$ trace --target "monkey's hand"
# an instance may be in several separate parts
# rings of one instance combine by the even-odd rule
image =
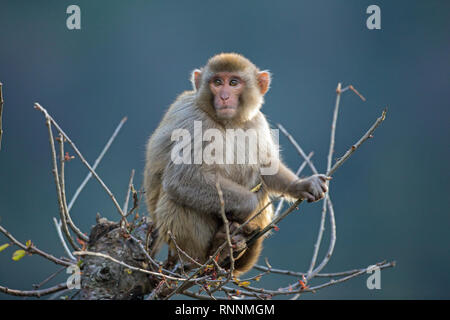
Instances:
[[[304,179],[300,179],[296,182],[292,188],[293,194],[295,198],[300,199],[306,200],[309,202],[314,202],[324,198],[326,192],[328,191],[327,180],[331,180],[331,178],[323,174],[316,174]]]
[[[235,221],[239,223],[244,223],[251,215],[256,209],[258,205],[259,201],[258,196],[254,193],[248,192],[246,199],[236,205],[234,210],[226,212],[227,218],[231,221]]]
[[[246,243],[248,236],[252,233],[252,229],[249,225],[245,225],[239,232],[232,236],[230,238],[233,250],[233,255],[235,260],[239,259],[245,252],[247,248]],[[225,225],[222,225],[216,233],[212,242],[211,247],[209,254],[210,255],[214,254],[221,245],[227,240],[226,231]],[[225,261],[225,259],[229,257],[229,250],[227,246],[221,250],[218,256],[217,262],[220,264]],[[229,222],[229,227],[230,235],[241,225],[236,222]]]

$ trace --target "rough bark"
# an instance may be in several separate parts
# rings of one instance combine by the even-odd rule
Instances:
[[[84,256],[81,268],[81,290],[78,298],[85,300],[114,299],[121,300],[141,299],[153,289],[159,282],[150,276],[141,272],[133,271],[117,263],[101,257],[91,256]],[[96,225],[92,228],[87,246],[87,250],[94,252],[102,253],[110,256],[132,266],[149,270],[149,262],[145,254],[136,242],[119,228],[119,224],[108,220],[104,218],[99,218]],[[148,234],[152,229],[152,223],[144,218],[138,226],[131,233],[145,245],[145,240]]]

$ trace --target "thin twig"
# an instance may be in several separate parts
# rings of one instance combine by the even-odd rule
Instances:
[[[307,275],[307,272],[298,272],[289,270],[273,268],[260,265],[256,265],[253,267],[257,270],[264,271],[270,273],[283,275],[296,277],[298,278],[302,278],[302,277]],[[346,276],[351,275],[358,272],[362,270],[364,268],[358,268],[360,269],[356,269],[339,272],[331,273],[319,273],[315,275],[315,278],[330,278]]]
[[[350,156],[353,152],[361,146],[366,140],[372,136],[372,134],[375,130],[385,118],[386,112],[385,108],[381,117],[377,119],[375,123],[372,126],[366,133],[356,144],[352,146],[350,150],[345,153],[343,157],[339,159],[327,174],[330,177]],[[267,226],[264,229],[257,233],[248,240],[247,241],[247,246],[249,246],[258,238],[262,236],[271,230],[278,222],[282,220],[291,213],[303,202],[300,198],[299,200],[295,201],[294,204],[277,217]],[[307,157],[303,151],[294,140],[292,140],[293,144],[297,146],[299,151],[306,160]],[[312,163],[308,160],[308,164],[313,167]],[[317,171],[312,170],[317,175]],[[283,127],[280,124],[279,127]]]
[[[57,264],[65,266],[69,266],[73,264],[69,261],[65,261],[55,257],[54,256],[43,251],[39,249],[32,244],[28,247],[20,242],[11,235],[5,228],[0,225],[0,232],[2,233],[8,238],[16,245],[27,252],[31,254],[35,253]]]
[[[2,141],[3,130],[2,125],[2,118],[4,102],[3,98],[2,87],[3,85],[0,81],[0,149],[1,151]]]
[[[360,275],[367,273],[368,270],[372,268],[372,266],[363,269],[358,272],[352,274],[337,280],[332,280],[326,283],[307,289],[308,291],[313,292],[326,287],[340,283],[344,282]],[[396,263],[395,262],[391,262],[379,265],[380,264],[376,264],[379,269],[383,269],[393,267],[395,267]]]
[[[311,279],[324,268],[330,259],[333,252],[336,240],[336,227],[334,209],[330,198],[328,194],[326,197],[326,201],[328,206],[329,215],[330,219],[330,231],[331,231],[329,247],[327,252],[321,263],[313,270],[309,272],[306,278],[307,280]]]
[[[328,249],[327,254],[319,266],[319,267],[309,272],[309,274],[305,281],[307,281],[313,278],[315,274],[316,274],[325,267],[331,257],[332,253],[334,249],[336,238],[336,227],[334,215],[334,211],[329,193],[327,193],[325,197],[324,204],[326,203],[330,209],[329,208],[330,224],[330,232],[331,232],[329,248]],[[292,136],[282,127],[282,132],[287,135],[294,146],[302,157],[304,157],[305,153]],[[316,175],[318,172],[313,163],[309,161],[309,166]],[[323,214],[323,220],[325,217]],[[331,174],[326,174],[329,176]],[[323,228],[323,225],[320,227]]]
[[[61,230],[61,221],[58,221],[54,216],[53,219],[57,232],[59,238],[61,242],[63,247],[67,254],[70,259],[76,261],[76,259],[72,254],[68,247]]]
[[[382,114],[375,122],[371,127],[356,144],[352,145],[350,149],[336,162],[327,174],[330,176],[333,175],[336,170],[349,158],[351,154],[357,150],[367,139],[371,138],[373,133],[376,129],[385,119],[387,111],[387,108],[385,108],[382,113]]]
[[[64,139],[63,135],[59,133],[60,156],[60,172],[59,176],[61,195],[62,202],[65,216],[66,222],[79,238],[85,241],[89,241],[89,238],[81,232],[81,231],[74,223],[71,218],[67,204],[65,188],[65,161],[66,161],[64,153]]]
[[[277,126],[282,132],[290,141],[302,157],[305,160],[312,170],[314,174],[318,174],[318,173],[314,166],[308,157],[303,150],[292,136],[281,124],[277,124]]]
[[[41,282],[38,284],[33,284],[33,288],[36,290],[37,290],[45,284],[47,283],[54,278],[64,270],[68,269],[65,266],[61,268],[54,272],[49,276]]]
[[[222,189],[221,190],[220,184],[218,179],[216,179],[216,187],[220,202],[221,208],[220,212],[225,229],[226,235],[226,240],[229,250],[229,256],[230,268],[227,274],[227,278],[225,282],[222,282],[218,287],[214,288],[212,292],[208,292],[212,298],[214,293],[219,290],[227,283],[231,280],[234,272],[235,267],[235,263],[234,252],[230,234],[229,223],[225,213],[225,206]]]
[[[256,293],[241,289],[240,287],[239,289],[227,287],[224,286],[222,289],[228,295],[238,294],[246,296],[254,297],[258,299],[260,299],[260,295],[259,295]]]
[[[53,167],[52,171],[54,178],[56,187],[57,197],[59,207],[60,217],[62,224],[62,230],[67,239],[70,244],[75,250],[79,250],[79,247],[72,238],[67,226],[66,215],[65,213],[59,176],[58,171],[56,156],[56,152],[54,142],[54,140],[51,123],[50,119],[46,116],[46,125],[48,129],[49,139],[51,151],[52,163],[52,167]]]
[[[137,210],[139,206],[140,200],[138,197],[138,193],[135,189],[133,184],[131,184],[130,188],[133,199],[133,207],[127,212],[126,213],[125,217],[127,217],[132,214],[135,210]],[[142,193],[141,194],[142,196]]]
[[[220,184],[218,179],[216,179],[216,187],[218,194],[220,202],[221,208],[220,212],[221,214],[222,220],[224,224],[226,235],[227,244],[229,248],[229,249],[230,268],[228,278],[231,279],[232,274],[234,271],[234,265],[235,261],[234,257],[233,246],[231,240],[229,227],[229,223],[225,213],[225,207],[222,189],[221,190]]]
[[[77,251],[73,253],[74,255],[85,256],[94,256],[104,258],[114,262],[131,270],[155,276],[157,277],[166,278],[170,280],[183,281],[188,281],[189,279],[188,280],[183,278],[177,277],[168,276],[158,272],[155,272],[132,266],[116,259],[108,255],[101,253],[97,252],[85,251]]]
[[[356,95],[358,95],[361,100],[366,101],[365,97],[360,94],[352,85],[349,85],[344,88],[340,90],[340,93],[342,93],[348,90],[352,90]],[[337,92],[339,91],[337,90],[336,90]]]
[[[137,243],[139,247],[146,257],[156,268],[157,269],[165,272],[174,276],[181,276],[180,274],[167,270],[163,268],[153,259],[151,257],[145,249],[141,241],[131,234],[129,234],[130,238]]]
[[[134,175],[136,170],[132,169],[129,182],[127,191],[126,196],[126,197],[122,211],[125,213],[128,211],[128,206],[130,193],[133,182]]]
[[[190,262],[198,266],[198,267],[202,267],[203,265],[201,264],[189,255],[179,247],[177,243],[175,238],[170,230],[169,229],[168,233],[178,253],[180,260],[181,264],[182,263],[181,254],[187,258]]]
[[[76,146],[64,131],[60,127],[52,117],[48,113],[46,109],[42,107],[39,103],[35,103],[35,108],[42,112],[46,118],[50,120],[56,128],[65,138],[69,143],[82,162],[88,169],[97,180],[112,200],[119,213],[123,216],[122,208],[120,206],[115,197],[108,187],[105,184],[95,171],[89,164]]]
[[[27,291],[23,290],[10,289],[6,287],[0,286],[0,292],[11,295],[15,296],[30,297],[40,297],[57,292],[67,289],[67,285],[66,283],[62,283],[55,286],[46,289],[36,290],[31,290]]]
[[[367,273],[367,271],[373,269],[373,265],[361,269],[356,272],[339,279],[335,280],[336,279],[331,279],[330,281],[320,285],[301,290],[296,290],[292,292],[294,293],[313,292],[313,293],[320,289],[333,285],[347,281],[353,278],[363,274]],[[394,267],[396,266],[396,262],[394,261],[386,263],[385,261],[375,264],[375,266],[381,270],[387,268]],[[297,287],[299,283],[295,283],[292,287]]]
[[[374,266],[368,266],[368,267],[360,269],[342,278],[336,280],[332,279],[329,281],[320,285],[313,287],[301,287],[300,283],[298,282],[291,284],[287,287],[276,290],[270,290],[261,288],[257,288],[250,286],[246,286],[246,290],[262,294],[266,294],[271,296],[284,295],[298,294],[303,293],[314,293],[318,290],[329,286],[344,282],[365,273],[369,270],[374,268]],[[384,262],[380,262],[375,265],[377,268],[382,269],[396,266],[395,265],[395,262],[390,262],[388,263]],[[300,287],[300,288],[296,290],[294,289]]]
[[[336,99],[331,128],[330,140],[328,156],[327,161],[327,172],[330,171],[331,166],[332,162],[332,157],[334,152],[335,140],[335,135],[338,115],[340,102],[341,90],[341,83],[338,83],[336,90]],[[322,211],[319,229],[317,239],[314,248],[313,254],[308,272],[311,273],[315,265],[320,247],[320,246],[325,228],[324,225],[325,225],[326,211],[328,200],[328,193],[323,202]],[[327,179],[326,183],[329,188],[329,182]]]
[[[123,125],[126,121],[128,117],[124,117],[116,128],[112,135],[95,161],[93,166],[92,167],[93,170],[95,170],[110,147],[112,143],[115,139]],[[92,172],[89,172],[83,181],[77,189],[75,193],[69,203],[68,208],[69,212],[83,189],[92,176]]]
[[[218,298],[211,298],[210,296],[200,295],[202,294],[197,294],[187,290],[186,290],[181,293],[181,294],[186,295],[186,296],[200,300],[215,300]],[[221,299],[219,298],[219,300],[223,300]]]

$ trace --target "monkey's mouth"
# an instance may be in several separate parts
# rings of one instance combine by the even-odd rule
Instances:
[[[230,105],[222,105],[224,106],[220,106],[216,108],[218,112],[219,110],[220,112],[224,111],[226,112],[231,110],[234,111],[236,110],[236,106]]]
[[[225,105],[216,108],[216,112],[221,116],[228,117],[233,116],[236,112],[236,106],[229,105]]]

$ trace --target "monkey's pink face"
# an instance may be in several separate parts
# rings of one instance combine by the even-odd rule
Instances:
[[[245,83],[240,77],[233,73],[229,72],[221,72],[216,74],[211,80],[209,84],[210,89],[214,97],[214,106],[217,116],[222,119],[232,119],[236,115],[239,105],[239,99],[245,87]]]

